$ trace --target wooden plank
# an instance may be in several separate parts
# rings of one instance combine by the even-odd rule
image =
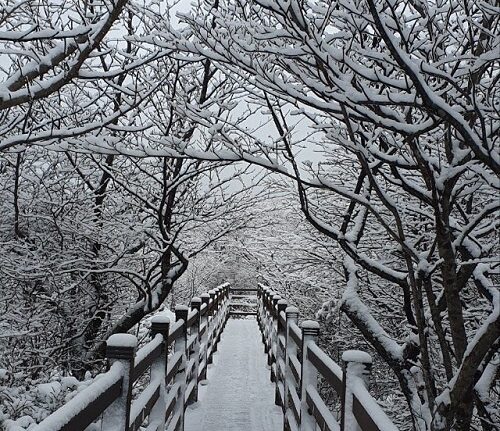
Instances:
[[[230,287],[229,290],[230,294],[233,292],[253,292],[257,293],[258,292],[258,288],[238,288]]]
[[[66,424],[57,430],[53,431],[83,431],[93,422],[98,419],[101,414],[117,399],[120,397],[122,390],[123,377],[122,377],[89,403],[80,411],[73,416]]]
[[[325,404],[318,393],[314,388],[310,386],[306,390],[306,402],[320,429],[324,431],[340,431],[340,427],[337,422],[333,415]]]
[[[189,313],[187,323],[187,327],[190,328],[196,322],[197,322],[199,314],[197,309],[194,309]]]
[[[232,310],[230,311],[229,312],[229,316],[256,316],[258,312],[254,311],[244,311]]]
[[[276,395],[277,393],[277,398],[275,401],[279,407],[284,405],[284,387],[283,383],[279,382],[278,381]]]
[[[279,323],[281,324],[283,328],[286,328],[286,315],[284,311],[281,311],[278,316]]]
[[[302,342],[302,335],[301,330],[296,323],[292,322],[290,324],[290,333],[291,337],[290,337],[295,343],[298,348],[301,348]]]
[[[152,350],[144,357],[135,364],[132,379],[133,383],[142,376],[146,370],[148,370],[152,364],[163,352],[163,343],[161,343]]]
[[[230,305],[228,306],[233,307],[257,307],[257,304],[255,303],[242,303],[232,302],[228,304]]]
[[[383,431],[371,417],[355,394],[353,394],[353,412],[357,422],[363,431]]]
[[[337,364],[330,358],[314,343],[309,343],[307,349],[307,358],[324,378],[333,388],[337,393],[340,396],[342,392],[342,371],[339,365]]]
[[[288,386],[287,388],[290,397],[289,398],[291,402],[290,405],[294,416],[297,423],[300,423],[300,400],[294,387]]]
[[[197,380],[191,380],[188,385],[185,392],[185,402],[187,403],[190,398],[192,393],[194,389],[196,384],[197,384]]]
[[[282,352],[285,352],[286,348],[286,338],[284,334],[279,334],[278,337],[278,348],[281,349]]]
[[[177,383],[176,384],[172,386],[168,392],[166,409],[165,418],[167,421],[175,407],[180,391],[180,385],[181,384]]]
[[[172,355],[168,360],[167,371],[165,379],[166,379],[166,384],[168,385],[171,381],[172,379],[175,375],[178,369],[182,362],[182,352],[177,352]]]
[[[288,409],[285,415],[284,419],[285,423],[290,431],[299,431],[297,420],[295,419],[294,414],[292,409]]]
[[[184,330],[184,321],[181,319],[175,322],[170,328],[168,344],[170,345],[177,338],[181,335]]]
[[[289,357],[289,362],[290,368],[295,379],[298,384],[300,382],[301,370],[301,365],[297,356],[293,354],[292,353]]]
[[[139,413],[136,417],[133,422],[129,427],[129,431],[136,431],[139,429],[146,418],[150,414],[151,410],[159,397],[160,391],[160,386],[158,385]]]

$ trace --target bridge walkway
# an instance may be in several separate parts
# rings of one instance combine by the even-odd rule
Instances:
[[[274,386],[269,379],[269,369],[264,351],[258,326],[256,320],[238,319],[229,319],[214,357],[214,363],[208,368],[206,385],[200,385],[198,402],[193,404],[186,409],[185,424],[185,431],[266,431],[283,429],[282,409],[274,404]]]

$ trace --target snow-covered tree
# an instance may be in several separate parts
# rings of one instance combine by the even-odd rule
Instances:
[[[395,373],[411,412],[413,427],[418,430],[469,429],[473,426],[491,430],[498,417],[495,377],[498,372],[498,340],[500,333],[500,298],[497,285],[499,156],[497,91],[499,78],[497,57],[499,16],[495,7],[485,2],[433,2],[370,0],[315,2],[257,0],[253,2],[221,2],[183,16],[190,29],[183,40],[178,34],[166,36],[163,45],[208,58],[231,79],[244,83],[253,104],[260,103],[267,111],[276,130],[272,141],[232,120],[231,116],[191,117],[213,131],[218,147],[202,154],[189,148],[175,148],[185,156],[247,161],[295,179],[303,213],[316,229],[336,241],[344,253],[344,272],[347,286],[340,307]],[[379,317],[385,307],[396,308],[401,319],[395,327]],[[367,290],[373,287],[376,299],[368,300]],[[316,163],[304,160],[316,151]]]

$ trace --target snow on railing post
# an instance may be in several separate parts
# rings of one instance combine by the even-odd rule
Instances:
[[[275,404],[279,406],[283,405],[284,392],[285,366],[286,335],[286,320],[284,323],[280,317],[281,312],[284,313],[288,305],[286,300],[280,299],[277,303],[277,308],[276,312],[277,318],[276,353],[276,374],[275,397]],[[281,346],[280,339],[283,341],[283,347]]]
[[[289,403],[288,394],[288,389],[291,384],[295,388],[295,380],[290,363],[291,361],[290,357],[297,354],[298,347],[291,336],[290,332],[291,332],[290,326],[292,322],[293,323],[298,324],[298,320],[299,312],[298,308],[292,306],[288,306],[285,311],[286,315],[286,340],[285,363],[284,393],[283,406],[283,411],[285,415],[288,408]]]
[[[179,383],[179,393],[175,408],[175,414],[179,414],[179,420],[177,430],[184,431],[185,398],[186,386],[186,377],[187,355],[186,349],[187,341],[187,323],[189,310],[188,306],[178,305],[175,308],[175,313],[176,321],[184,320],[183,329],[179,335],[175,340],[174,348],[174,352],[181,352],[182,356],[182,360],[177,372],[174,383]]]
[[[343,383],[342,390],[341,431],[359,431],[360,429],[353,413],[353,380],[360,380],[367,390],[369,386],[372,363],[372,358],[368,353],[356,350],[350,350],[344,352],[342,356],[343,366]]]
[[[316,422],[314,417],[308,409],[307,400],[307,388],[310,387],[317,389],[318,373],[313,364],[309,361],[307,352],[309,344],[316,342],[319,332],[319,323],[315,321],[309,320],[301,323],[302,335],[302,347],[301,345],[302,355],[301,380],[300,385],[301,404],[300,421],[300,431],[306,431],[315,430]]]
[[[200,328],[201,316],[200,318],[202,300],[198,297],[193,297],[191,300],[191,310],[197,310],[197,318],[195,322],[191,328],[191,334],[195,336],[196,340],[193,344],[190,352],[190,356],[194,358],[194,364],[191,379],[194,379],[195,385],[192,394],[190,398],[189,403],[196,402],[198,399],[198,390],[200,355]]]
[[[216,319],[216,307],[215,298],[216,294],[214,290],[209,290],[208,293],[210,297],[211,304],[209,310],[210,310],[209,317],[210,325],[209,338],[209,342],[207,346],[207,350],[209,348],[210,353],[207,359],[207,364],[212,364],[213,362],[214,342],[214,335],[216,328],[217,324]]]
[[[202,317],[202,325],[205,324],[205,329],[201,339],[201,343],[203,347],[202,360],[205,364],[205,365],[202,371],[202,375],[200,376],[200,380],[206,380],[206,374],[208,362],[208,354],[210,330],[210,319],[209,306],[210,296],[207,292],[200,295],[202,305],[206,304],[205,312]]]
[[[106,346],[106,356],[110,366],[119,361],[123,370],[123,376],[122,391],[120,397],[105,411],[102,423],[102,428],[111,431],[128,431],[130,420],[131,397],[132,391],[132,378],[134,370],[134,359],[137,346],[137,339],[134,335],[128,334],[114,334],[107,339]]]
[[[162,350],[162,354],[155,360],[151,366],[151,381],[160,380],[160,388],[159,397],[152,409],[148,420],[157,424],[157,429],[165,429],[165,413],[167,405],[166,376],[167,368],[168,348],[169,342],[168,342],[170,319],[165,316],[157,315],[152,318],[151,323],[151,337],[154,338],[158,333],[163,337]]]
[[[281,297],[280,295],[274,294],[272,298],[271,305],[271,320],[270,325],[271,329],[270,344],[270,354],[271,376],[271,381],[274,382],[276,377],[276,366],[277,344],[277,335],[278,323],[277,304]]]

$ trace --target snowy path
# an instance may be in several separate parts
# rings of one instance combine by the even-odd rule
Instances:
[[[230,319],[227,324],[218,347],[218,351],[214,356],[214,364],[208,368],[208,385],[200,386],[199,401],[186,409],[185,431],[281,431],[283,427],[282,422],[281,409],[274,405],[274,387],[269,378],[269,370],[256,320],[244,320]]]

